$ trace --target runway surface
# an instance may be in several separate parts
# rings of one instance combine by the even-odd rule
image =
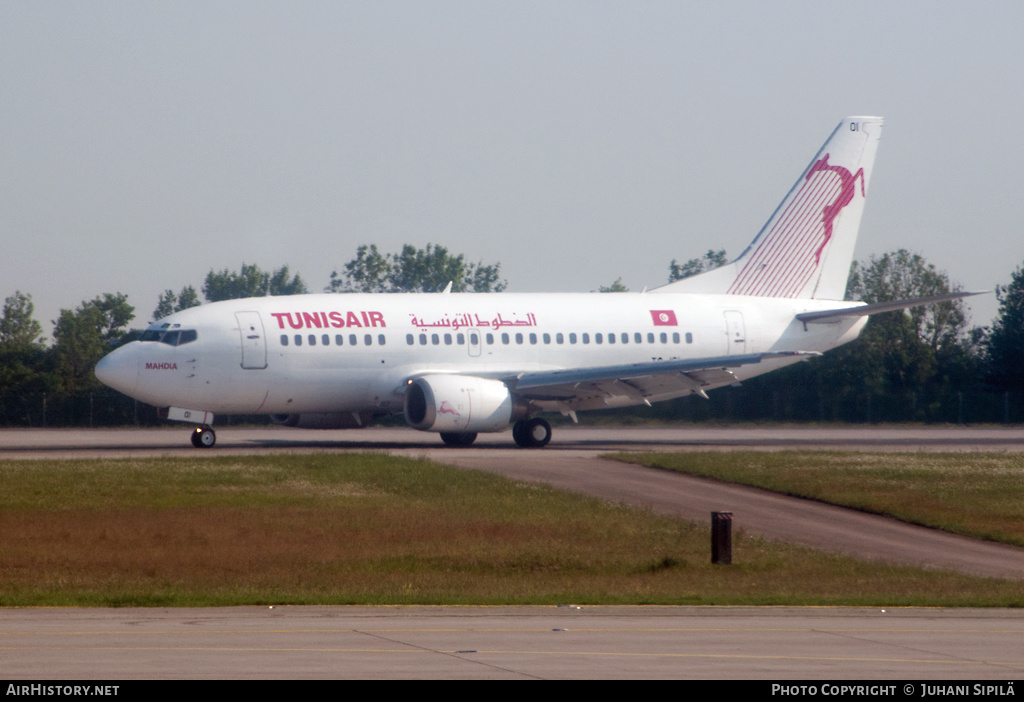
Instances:
[[[583,455],[624,450],[682,451],[827,449],[834,450],[922,451],[991,451],[1024,452],[1024,427],[812,427],[728,428],[695,426],[679,427],[587,427],[555,426],[553,440],[545,449],[531,452],[538,455],[554,452]],[[0,429],[0,459],[9,458],[189,455],[194,451],[189,442],[188,426],[148,429]],[[405,428],[374,428],[358,430],[322,431],[277,427],[247,428],[217,427],[216,453],[308,452],[330,450],[439,451],[441,455],[452,450],[444,448],[436,434],[419,432]],[[481,434],[473,446],[463,451],[509,450],[521,453],[513,444],[511,431],[497,434]]]
[[[40,678],[266,677],[571,678],[996,678],[1013,679],[1024,669],[1024,613],[1016,611],[747,608],[349,608],[288,607],[184,610],[0,610],[0,657],[5,677]],[[515,449],[508,434],[484,436],[470,449],[445,449],[434,436],[404,429],[321,432],[279,428],[236,429],[220,428],[214,454],[239,454],[374,451],[424,457],[462,467],[492,471],[520,480],[534,480],[707,523],[711,509],[732,509],[735,529],[857,556],[1005,578],[1024,578],[1024,550],[968,539],[812,502],[601,459],[599,455],[615,451],[838,449],[884,451],[1024,451],[1024,429],[974,428],[847,429],[557,428],[552,445],[541,451]],[[0,434],[0,458],[194,456],[186,428],[143,430],[3,430]]]
[[[3,678],[28,680],[69,679],[95,680],[235,678],[606,679],[734,679],[847,681],[899,680],[898,695],[903,695],[905,682],[940,679],[1008,681],[1024,676],[1024,612],[1016,610],[963,610],[820,608],[562,607],[277,607],[185,610],[133,609],[0,610],[0,663]],[[921,696],[919,682],[909,697]]]

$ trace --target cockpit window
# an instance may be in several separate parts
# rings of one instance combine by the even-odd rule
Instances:
[[[164,328],[153,328],[145,330],[139,340],[143,342],[161,342],[173,346],[180,346],[197,340],[197,331],[192,329],[181,330],[175,329],[169,331],[165,329],[168,325],[164,324]]]

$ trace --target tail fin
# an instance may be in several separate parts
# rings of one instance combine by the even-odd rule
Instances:
[[[843,299],[855,243],[883,121],[881,117],[847,117],[840,123],[754,240],[738,259],[720,268],[660,287],[656,292],[696,292],[795,298]]]

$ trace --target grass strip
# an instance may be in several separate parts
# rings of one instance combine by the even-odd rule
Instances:
[[[889,515],[906,522],[988,540],[1024,546],[1024,474],[1019,453],[898,453],[786,451],[782,452],[718,452],[618,454],[611,458],[774,491],[878,514]]]
[[[740,533],[734,536],[734,566],[711,566],[708,527],[488,474],[377,453],[140,459],[0,462],[0,605],[169,606],[280,604],[697,604],[1019,606],[1024,600],[1019,583],[872,563],[769,542]]]

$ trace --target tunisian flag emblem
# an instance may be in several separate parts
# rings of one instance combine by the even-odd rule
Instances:
[[[670,310],[650,310],[654,326],[678,326],[677,319],[674,311]]]

